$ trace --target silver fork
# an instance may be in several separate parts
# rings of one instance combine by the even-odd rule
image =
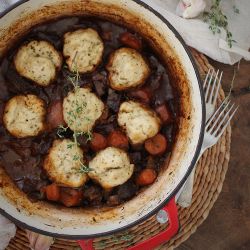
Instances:
[[[236,112],[239,106],[235,107],[235,103],[231,104],[231,101],[226,98],[207,123],[205,129],[204,137],[204,141],[202,145],[202,149],[201,150],[200,155],[208,148],[209,148],[218,142],[219,138],[220,138]]]
[[[205,93],[206,111],[206,123],[212,115],[214,113],[218,95],[222,77],[223,73],[218,70],[215,73],[214,69],[209,69],[203,84],[203,89]]]
[[[213,115],[208,121],[206,124],[203,143],[202,146],[197,162],[206,149],[210,148],[211,147],[216,144],[223,133],[229,124],[234,115],[238,108],[233,104],[226,98],[221,104],[214,114]],[[193,183],[194,175],[195,171],[193,170],[188,180],[185,185],[185,187],[180,196],[178,202],[178,204],[182,206],[183,207],[187,207],[191,205],[192,195]]]
[[[206,111],[206,123],[212,115],[214,113],[218,95],[222,77],[223,73],[218,70],[217,71],[216,73],[214,69],[209,69],[208,73],[207,74],[203,83],[203,87],[205,99]],[[195,167],[190,175],[190,176],[177,194],[176,197],[178,200],[179,205],[183,206],[183,204],[186,204],[192,197],[193,176],[196,168]]]

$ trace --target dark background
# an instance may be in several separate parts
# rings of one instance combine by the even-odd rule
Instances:
[[[231,100],[240,106],[236,114],[231,123],[232,129],[231,156],[228,169],[222,191],[213,208],[212,208],[208,217],[204,222],[190,238],[176,249],[181,250],[193,249],[196,250],[244,250],[250,250],[250,62],[242,60],[237,71],[238,65],[231,66],[219,63],[209,59],[211,64],[215,69],[219,69],[224,72],[222,86],[227,95],[234,75],[234,70],[237,70]]]

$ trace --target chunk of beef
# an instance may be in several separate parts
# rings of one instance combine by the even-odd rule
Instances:
[[[121,100],[121,94],[118,93],[111,89],[109,89],[108,93],[107,104],[109,108],[115,112],[118,112],[120,106]]]
[[[119,198],[122,200],[127,200],[133,197],[136,193],[138,189],[138,187],[131,181],[127,181],[127,182],[119,186],[118,191],[117,193]]]
[[[88,200],[90,204],[95,205],[99,205],[101,203],[102,199],[102,192],[100,187],[96,186],[92,186],[94,185],[90,186],[84,189],[84,194],[83,192],[84,199],[87,199]]]

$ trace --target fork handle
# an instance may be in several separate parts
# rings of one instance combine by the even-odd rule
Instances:
[[[190,206],[192,202],[193,184],[194,180],[195,168],[194,168],[189,176],[187,180],[183,186],[181,193],[178,200],[178,203],[180,206],[185,208]]]
[[[201,149],[200,153],[198,157],[194,167],[191,173],[184,184],[179,192],[179,194],[180,194],[177,202],[181,207],[185,207],[185,208],[190,206],[192,202],[193,185],[194,181],[195,172],[197,163],[202,155],[206,149],[204,146]]]

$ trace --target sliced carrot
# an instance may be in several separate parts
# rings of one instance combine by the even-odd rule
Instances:
[[[92,150],[96,152],[101,150],[107,147],[107,141],[105,137],[101,134],[97,133],[93,133],[92,135],[92,139],[90,143],[90,146]]]
[[[154,182],[157,176],[157,174],[155,170],[153,169],[147,169],[149,168],[142,170],[139,175],[138,175],[136,179],[136,183],[140,186],[143,186],[151,184]]]
[[[82,190],[78,190],[70,188],[65,188],[61,190],[60,196],[60,200],[66,207],[70,207],[79,205],[82,199],[83,195],[83,194]]]
[[[116,131],[113,131],[109,134],[108,139],[108,145],[111,146],[127,150],[129,145],[127,136],[122,132],[118,130],[114,130]]]
[[[164,123],[168,123],[172,122],[172,116],[170,111],[168,107],[164,104],[159,106],[156,109],[156,111],[159,115],[161,119]]]
[[[64,125],[66,124],[63,117],[63,112],[62,101],[60,100],[58,100],[54,102],[49,106],[48,111],[47,119],[49,127],[50,128],[52,129],[58,127],[60,125]]]
[[[58,186],[54,183],[53,184],[46,186],[45,190],[47,199],[51,201],[58,201],[60,198],[60,187]]]
[[[142,44],[141,40],[131,33],[129,32],[125,32],[120,35],[119,40],[124,44],[134,49],[139,50],[142,48]]]
[[[147,140],[146,140],[145,144],[145,148],[149,154],[150,153],[152,155],[158,155],[162,154],[166,151],[167,147],[167,141],[165,137],[161,134],[157,134],[157,135]]]

